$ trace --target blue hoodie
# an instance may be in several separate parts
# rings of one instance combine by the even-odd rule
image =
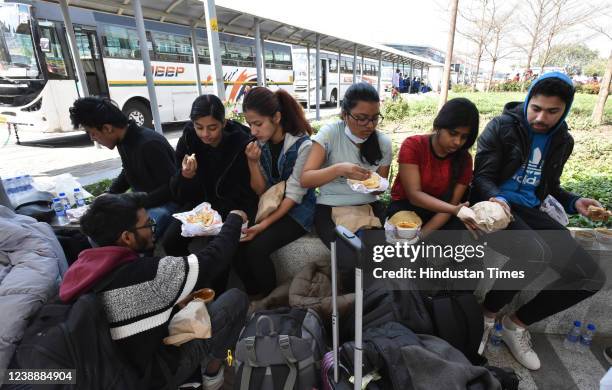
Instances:
[[[500,192],[497,197],[509,203],[513,203],[533,208],[540,206],[540,202],[535,192],[540,183],[542,171],[548,152],[548,148],[553,135],[557,132],[560,126],[565,120],[571,108],[573,99],[567,104],[563,115],[557,124],[550,130],[546,133],[538,133],[533,130],[527,120],[527,108],[532,95],[532,91],[535,85],[545,79],[552,78],[558,78],[573,87],[571,79],[565,74],[558,72],[550,72],[539,77],[531,86],[525,99],[523,110],[523,125],[528,131],[530,142],[530,149],[528,161],[519,168],[512,177],[504,182],[500,186]]]

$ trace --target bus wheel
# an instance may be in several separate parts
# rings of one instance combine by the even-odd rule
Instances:
[[[130,120],[134,120],[137,125],[140,126],[151,129],[153,129],[152,116],[151,112],[148,106],[142,102],[135,100],[127,102],[122,111]]]
[[[334,88],[331,93],[329,103],[328,101],[328,106],[335,107],[337,104],[337,92]]]

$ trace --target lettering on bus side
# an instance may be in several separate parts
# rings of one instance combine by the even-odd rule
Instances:
[[[153,75],[156,77],[177,77],[185,72],[185,68],[181,66],[165,66],[153,65],[151,70]],[[144,69],[143,71],[143,77],[144,75]]]

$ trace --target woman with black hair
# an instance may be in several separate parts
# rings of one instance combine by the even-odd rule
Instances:
[[[181,210],[189,210],[203,202],[207,202],[225,219],[230,210],[244,210],[251,221],[254,219],[257,208],[257,196],[250,187],[250,177],[244,150],[250,139],[249,129],[241,124],[225,118],[225,108],[221,100],[215,95],[209,94],[200,96],[193,102],[190,117],[191,121],[187,123],[176,147],[176,159],[182,162],[181,170],[171,181],[170,187],[174,199],[182,205]],[[180,236],[180,221],[175,220],[163,240],[165,251],[172,255],[184,255],[188,253],[187,246],[190,240]]]
[[[335,240],[334,229],[336,225],[332,219],[332,209],[336,207],[369,205],[382,224],[384,216],[384,206],[378,201],[376,193],[359,193],[352,190],[347,183],[347,179],[362,180],[368,179],[373,171],[384,178],[388,178],[392,156],[392,144],[390,138],[376,129],[383,117],[380,113],[380,100],[377,90],[368,83],[359,83],[351,86],[346,92],[342,102],[341,121],[324,126],[313,138],[313,146],[301,177],[301,185],[307,188],[320,187],[315,214],[315,228],[323,243],[329,247],[331,242]]]
[[[264,216],[246,231],[246,236],[241,240],[245,243],[242,259],[244,264],[237,267],[249,294],[269,294],[276,286],[275,268],[270,258],[271,253],[306,234],[312,226],[315,199],[314,190],[303,188],[299,180],[305,162],[310,150],[312,129],[305,117],[302,107],[282,88],[274,92],[264,87],[255,87],[247,93],[243,101],[243,111],[252,134],[256,139],[247,146],[245,151],[248,163],[252,189],[260,196],[273,186],[285,182],[285,192],[279,205],[271,214]]]
[[[389,218],[402,209],[416,212],[424,222],[420,232],[423,237],[442,228],[461,228],[461,224],[449,223],[467,203],[462,203],[472,178],[472,158],[469,150],[475,142],[479,128],[479,111],[470,100],[463,98],[456,98],[449,101],[443,106],[434,120],[432,133],[407,137],[403,142],[398,157],[399,171],[392,188],[392,201],[387,211]],[[477,230],[476,225],[470,220],[462,221],[470,231]]]

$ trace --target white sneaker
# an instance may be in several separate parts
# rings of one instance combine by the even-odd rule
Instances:
[[[224,383],[224,365],[221,365],[220,369],[216,375],[212,377],[202,374],[202,390],[218,390],[222,388]]]
[[[490,318],[486,316],[484,316],[484,323],[483,334],[481,342],[478,350],[478,354],[482,356],[483,355],[491,333],[495,325],[495,318]]]
[[[540,368],[541,364],[539,359],[532,347],[531,338],[529,331],[515,324],[516,330],[512,330],[507,327],[506,324],[511,319],[504,317],[503,322],[502,339],[518,362],[530,370],[537,370]]]

